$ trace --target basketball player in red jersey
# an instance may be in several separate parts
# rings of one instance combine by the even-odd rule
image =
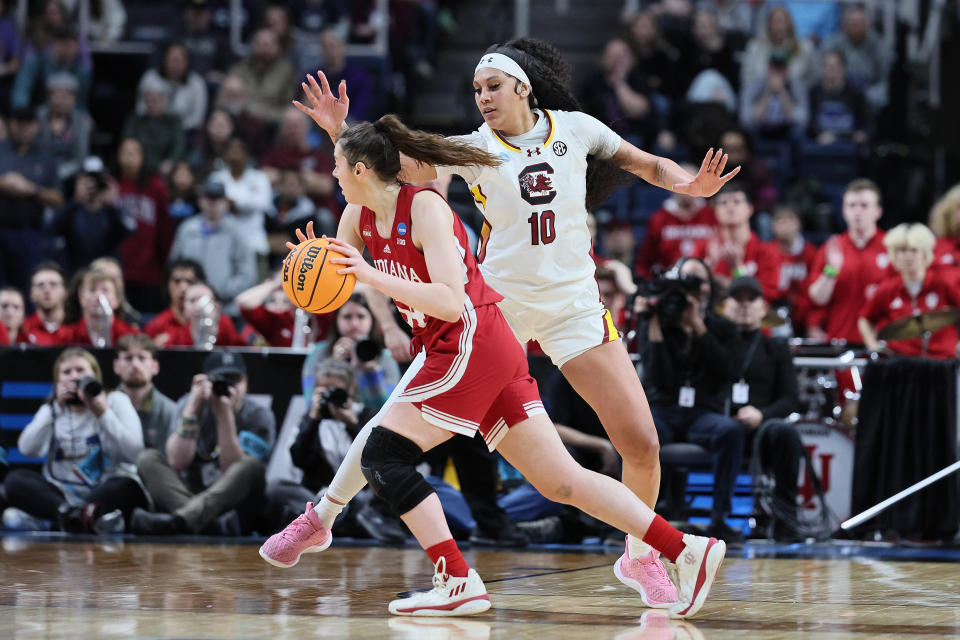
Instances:
[[[678,563],[679,599],[670,610],[675,617],[691,617],[702,605],[726,552],[724,542],[680,533],[657,515],[619,481],[581,468],[563,447],[556,430],[544,412],[535,381],[530,377],[524,352],[498,308],[501,296],[486,285],[470,252],[464,227],[439,193],[398,182],[400,152],[424,162],[497,166],[498,157],[468,145],[407,129],[392,115],[375,122],[355,124],[341,135],[335,148],[335,175],[348,202],[332,245],[345,256],[330,262],[393,299],[414,332],[414,341],[425,353],[425,361],[367,438],[359,464],[372,489],[399,514],[435,564],[434,589],[389,603],[389,612],[400,615],[463,615],[487,611],[490,599],[478,574],[466,564],[449,531],[437,494],[415,468],[423,453],[458,433],[470,436],[480,431],[491,450],[495,447],[548,499],[570,504],[646,542]],[[259,553],[275,566],[293,566],[303,552],[324,550],[332,540],[328,525],[320,521],[310,502],[302,515],[266,542]],[[365,245],[375,266],[367,264],[360,252]]]

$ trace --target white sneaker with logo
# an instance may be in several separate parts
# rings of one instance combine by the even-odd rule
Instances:
[[[720,540],[687,534],[683,534],[683,540],[686,546],[676,561],[677,572],[678,602],[669,610],[671,617],[678,618],[692,617],[703,605],[717,575],[725,555],[726,545]]]
[[[466,577],[452,577],[445,572],[445,558],[441,557],[435,566],[435,573],[433,577],[433,590],[415,593],[409,597],[392,601],[388,608],[391,614],[407,616],[460,616],[481,613],[490,609],[489,595],[483,583],[476,571],[470,568]]]

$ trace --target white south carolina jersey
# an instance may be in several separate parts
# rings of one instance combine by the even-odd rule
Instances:
[[[504,162],[497,167],[437,167],[438,175],[458,174],[465,179],[485,220],[478,255],[481,272],[488,283],[509,301],[535,305],[557,300],[559,294],[573,290],[582,291],[585,283],[593,283],[595,266],[590,254],[591,246],[585,207],[587,156],[592,153],[602,158],[611,158],[620,147],[621,137],[592,116],[578,112],[536,110],[539,119],[532,129],[521,136],[506,138],[485,124],[472,134],[454,137],[499,156]]]

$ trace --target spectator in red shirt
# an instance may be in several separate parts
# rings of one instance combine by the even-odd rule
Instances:
[[[261,168],[268,176],[275,191],[279,190],[283,170],[292,169],[299,171],[302,177],[306,193],[318,206],[328,208],[335,216],[339,216],[339,208],[336,202],[336,185],[332,176],[333,159],[330,154],[320,150],[311,149],[308,142],[310,124],[308,118],[295,107],[291,106],[283,112],[275,145],[260,158]]]
[[[184,298],[187,288],[194,283],[205,281],[205,274],[202,266],[194,260],[187,258],[182,258],[170,262],[167,266],[165,272],[166,291],[169,302],[169,307],[160,313],[145,326],[145,333],[151,337],[158,346],[162,348],[166,346],[170,338],[170,331],[187,323],[183,313],[184,303]]]
[[[248,289],[236,296],[236,302],[242,316],[266,341],[270,346],[290,347],[292,343],[295,313],[293,307],[282,288],[281,272],[278,271],[267,280]]]
[[[82,276],[79,289],[79,298],[81,317],[77,322],[62,326],[56,334],[57,344],[88,345],[103,347],[113,345],[123,335],[140,333],[134,325],[129,324],[113,314],[114,310],[120,307],[120,295],[114,274],[101,269],[91,269]]]
[[[183,311],[185,324],[171,328],[166,346],[193,346],[207,348],[214,346],[247,346],[230,318],[221,312],[221,305],[212,288],[206,283],[201,281],[189,285],[184,294]]]
[[[135,223],[134,231],[120,243],[118,252],[123,268],[128,297],[133,307],[145,312],[159,312],[159,291],[162,284],[163,266],[166,261],[173,237],[173,225],[169,213],[169,202],[168,189],[162,177],[146,171],[143,148],[140,142],[131,137],[121,142],[118,153],[119,178],[118,182],[119,198],[118,204],[123,213]]]
[[[960,266],[960,184],[956,184],[934,205],[929,217],[929,227],[937,237],[934,253],[934,265]]]
[[[47,260],[38,265],[32,273],[30,283],[30,299],[37,310],[24,320],[23,331],[27,334],[29,343],[39,346],[47,346],[55,344],[55,334],[63,324],[65,314],[64,305],[67,293],[64,274],[59,264]]]
[[[23,332],[23,324],[25,313],[25,303],[23,295],[17,288],[10,286],[0,287],[0,346],[29,342],[27,335]]]
[[[807,293],[808,278],[816,253],[816,247],[805,239],[802,233],[800,218],[792,205],[780,204],[775,207],[772,227],[774,236],[773,246],[777,249],[781,259],[780,278],[779,284],[781,291],[785,293],[790,307],[790,315],[795,332],[802,331],[806,326],[805,318],[810,305]]]
[[[718,227],[711,238],[698,241],[693,252],[693,256],[702,259],[710,269],[717,283],[726,288],[733,277],[752,276],[761,283],[765,300],[770,303],[782,296],[779,284],[780,258],[776,249],[764,242],[750,229],[749,221],[754,212],[754,208],[744,185],[732,179],[715,195],[712,203],[716,212]]]
[[[876,225],[882,214],[881,194],[878,186],[870,180],[861,178],[850,182],[843,196],[843,216],[848,228],[847,232],[832,236],[818,251],[812,267],[808,292],[812,307],[807,319],[807,336],[815,340],[840,339],[859,344],[862,339],[856,323],[859,314],[873,295],[879,282],[891,275],[890,260],[883,243],[884,234]]]
[[[638,254],[635,270],[644,277],[649,277],[654,267],[668,268],[681,258],[691,256],[696,242],[711,237],[714,233],[717,223],[715,211],[704,198],[696,198],[682,194],[672,194],[651,217],[647,225],[646,236]]]
[[[858,326],[865,345],[872,350],[881,349],[876,330],[892,322],[915,315],[949,307],[960,308],[960,286],[954,273],[946,277],[941,270],[954,268],[932,266],[935,236],[925,225],[917,223],[905,224],[897,226],[885,235],[884,242],[891,261],[898,274],[882,281],[874,295],[859,315]],[[957,357],[958,335],[956,325],[951,325],[932,334],[926,347],[922,338],[888,341],[887,347],[898,354],[944,359]]]

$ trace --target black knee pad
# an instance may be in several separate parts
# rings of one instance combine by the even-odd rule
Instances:
[[[382,427],[376,426],[368,438],[361,455],[361,470],[374,493],[388,503],[397,515],[403,515],[415,507],[435,491],[432,487],[415,468],[423,453],[417,444],[405,437]]]

